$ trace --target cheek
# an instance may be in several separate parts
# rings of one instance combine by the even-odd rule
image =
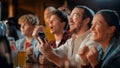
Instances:
[[[60,26],[60,23],[58,22],[54,22],[53,25],[56,29],[57,28]]]
[[[72,20],[75,22],[75,23],[80,21],[80,19],[76,18]]]
[[[101,28],[97,30],[97,36],[100,40],[101,39],[104,37],[105,33],[104,29]]]

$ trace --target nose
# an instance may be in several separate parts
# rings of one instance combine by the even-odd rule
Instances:
[[[23,24],[22,26],[21,24],[21,28],[24,28]]]
[[[48,24],[50,27],[52,25],[52,21],[49,21]]]
[[[93,24],[90,29],[90,31],[93,31],[95,26]]]
[[[69,17],[69,22],[73,22],[73,18],[71,17]]]

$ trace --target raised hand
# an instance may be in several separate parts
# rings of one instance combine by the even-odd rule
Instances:
[[[37,38],[38,36],[38,32],[40,31],[44,31],[44,26],[40,25],[41,26],[36,26],[34,29],[33,34],[32,32],[32,36]]]
[[[93,68],[98,64],[98,52],[96,46],[95,46],[93,47],[89,50],[89,51],[87,55],[87,58]]]
[[[40,51],[41,52],[46,55],[50,55],[49,54],[52,50],[52,49],[47,40],[45,38],[43,43],[42,39],[39,37],[38,36],[38,40],[39,44],[38,47]]]
[[[78,52],[79,55],[82,60],[82,61],[81,65],[85,66],[88,65],[87,55],[89,51],[89,50],[88,46],[83,46],[83,47],[79,49],[79,54]]]

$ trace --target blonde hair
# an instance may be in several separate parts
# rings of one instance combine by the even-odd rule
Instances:
[[[38,19],[35,15],[31,14],[27,14],[22,16],[18,19],[18,24],[27,23],[29,23],[33,25],[39,25],[39,23]]]

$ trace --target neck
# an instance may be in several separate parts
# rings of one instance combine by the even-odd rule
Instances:
[[[27,43],[28,42],[32,42],[30,41],[34,38],[31,36],[27,36],[25,38]]]
[[[59,33],[54,34],[55,40],[57,41],[61,41],[63,37],[63,32],[59,32]]]
[[[100,43],[104,53],[109,44],[111,37],[109,37],[104,40],[99,42]]]
[[[85,28],[85,27],[81,29],[77,32],[73,34],[76,36],[78,36],[84,34],[87,30],[88,32],[88,28]]]

